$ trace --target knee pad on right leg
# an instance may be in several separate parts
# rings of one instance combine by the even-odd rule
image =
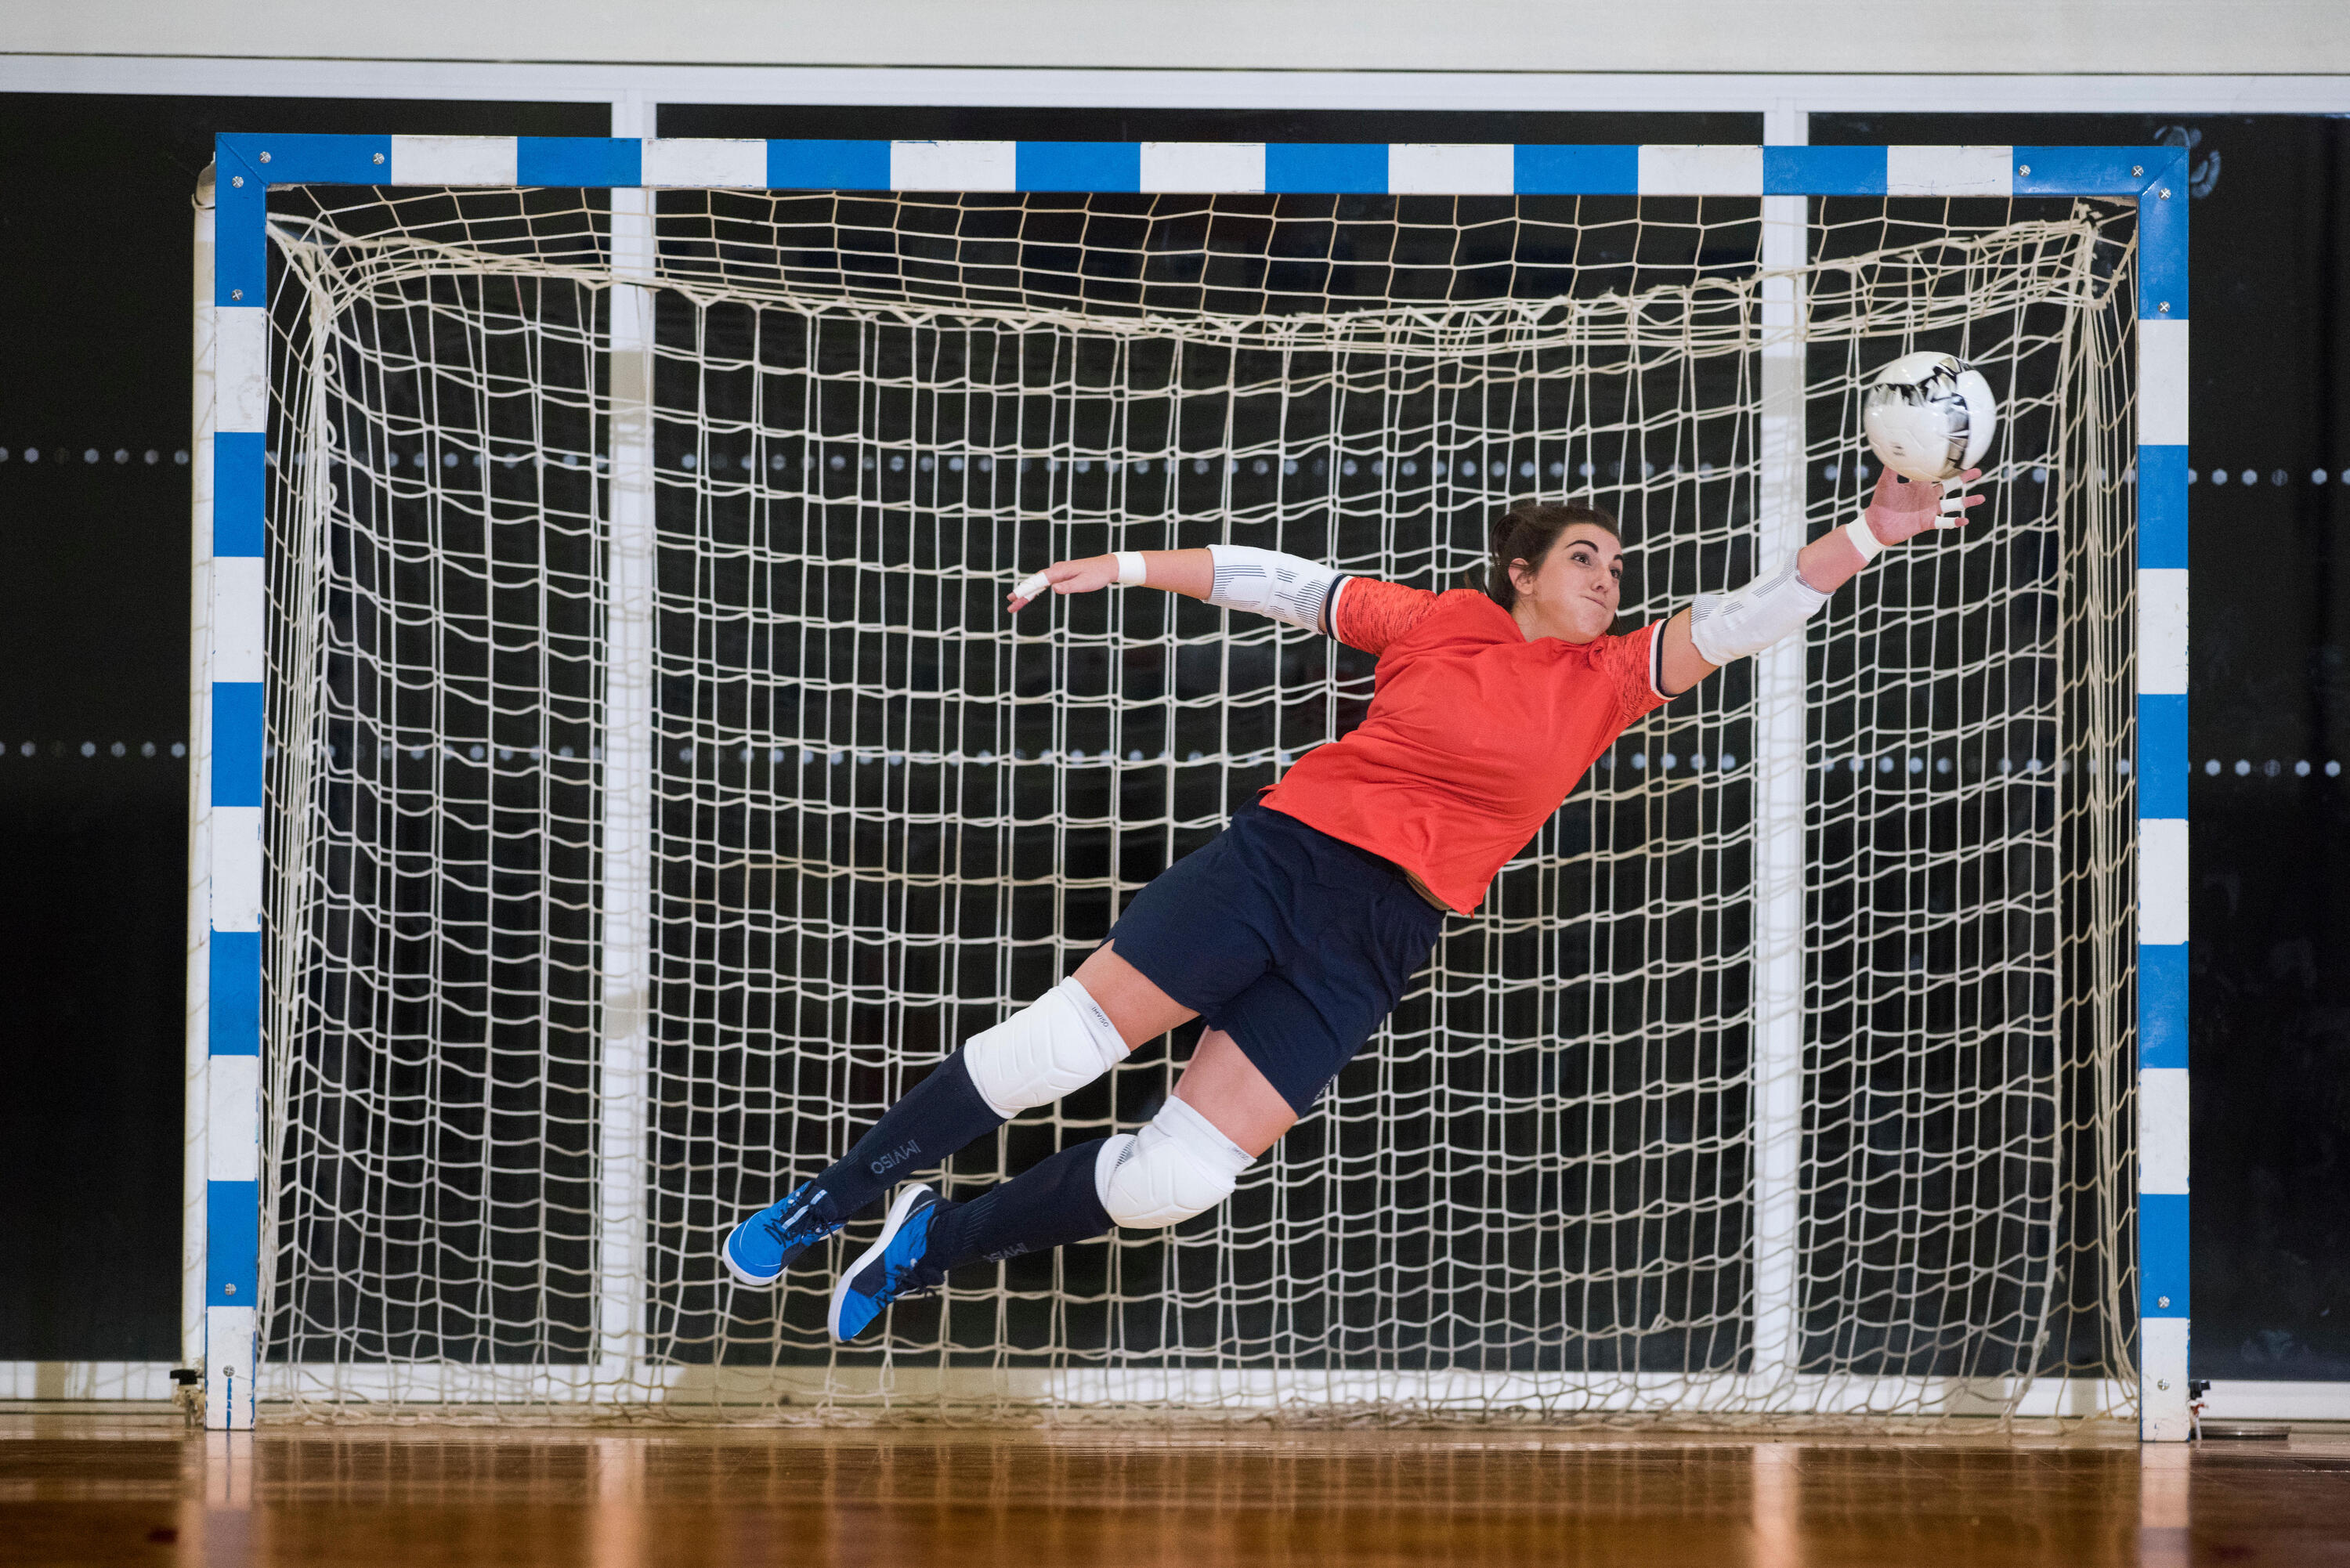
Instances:
[[[974,1036],[962,1047],[965,1064],[974,1086],[990,1107],[1007,1119],[1026,1109],[1047,1105],[1097,1079],[1126,1056],[1128,1048],[1106,1013],[1073,976],[1004,1022]]]
[[[1128,1228],[1167,1228],[1218,1205],[1232,1193],[1239,1175],[1254,1159],[1223,1136],[1202,1114],[1182,1100],[1170,1098],[1152,1121],[1134,1135],[1118,1135],[1107,1141],[1096,1159],[1096,1194],[1114,1223]]]

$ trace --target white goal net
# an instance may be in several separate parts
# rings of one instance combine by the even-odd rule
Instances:
[[[874,1410],[1732,1417],[2128,1414],[2131,1410],[2133,210],[2072,201],[1811,200],[1799,269],[1801,447],[1765,451],[1762,202],[1751,199],[660,193],[656,244],[621,234],[600,191],[275,192],[262,1396],[311,1413],[416,1407],[785,1417]],[[715,1258],[724,1228],[819,1169],[948,1050],[1068,973],[1136,890],[1367,703],[1372,659],[1318,637],[1144,591],[1002,613],[1014,577],[1072,554],[1240,541],[1428,587],[1455,585],[1508,504],[1582,498],[1624,520],[1633,623],[1752,576],[1773,494],[1793,496],[1813,535],[1853,514],[1875,473],[1858,440],[1857,389],[1876,366],[1924,347],[1981,365],[2005,406],[1979,522],[1887,555],[1811,627],[1800,732],[1762,723],[1754,667],[1738,666],[1629,731],[1439,950],[1388,1024],[1223,1208],[1180,1226],[971,1268],[853,1349],[827,1342],[827,1270],[873,1234],[871,1214],[770,1293],[733,1287]],[[1188,1031],[955,1158],[942,1178],[963,1195],[1155,1109],[1191,1042]],[[1802,932],[1799,1043],[1774,1057],[1758,1024],[1758,944],[1772,923]],[[1768,893],[1755,869],[1771,816],[1803,846],[1801,879]],[[1788,1158],[1762,1158],[1758,1127],[1777,1113]],[[1760,787],[1776,745],[1793,793]]]

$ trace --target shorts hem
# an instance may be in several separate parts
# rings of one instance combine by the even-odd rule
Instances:
[[[1245,1029],[1234,1026],[1242,1021],[1222,1022],[1201,1015],[1209,1029],[1221,1029],[1231,1037],[1245,1057],[1268,1085],[1276,1091],[1300,1119],[1305,1116],[1328,1085],[1347,1063],[1337,1063],[1329,1075],[1313,1086],[1302,1098],[1293,1094],[1269,1071],[1257,1045],[1252,1043]],[[1349,1063],[1360,1049],[1359,1044],[1347,1058]]]
[[[1208,1014],[1209,1007],[1179,992],[1178,988],[1154,971],[1151,964],[1113,946],[1116,934],[1114,929],[1096,950],[1107,949],[1127,963],[1172,1002],[1204,1020]]]

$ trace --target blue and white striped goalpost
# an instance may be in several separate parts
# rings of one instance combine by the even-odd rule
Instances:
[[[1257,144],[271,136],[222,135],[196,230],[187,1214],[182,1355],[203,1370],[207,1425],[233,1430],[254,1424],[260,1241],[265,622],[264,561],[269,339],[265,197],[271,185],[604,188],[613,192],[615,275],[651,279],[650,192],[662,188],[967,192],[1748,196],[1763,199],[1765,266],[1790,270],[1804,263],[1805,197],[2106,197],[2138,202],[2137,790],[2138,831],[2137,1302],[2142,1435],[2153,1442],[2189,1437],[2188,796],[2188,206],[2183,151],[2168,148]],[[650,636],[651,542],[649,288],[621,286],[614,304],[608,621],[615,652],[607,700],[602,947],[601,1174],[599,1340],[622,1358],[636,1354],[645,1302],[629,1262],[643,1249],[645,991],[650,948],[650,685],[627,650]],[[1796,1345],[1794,1260],[1803,1025],[1804,662],[1801,645],[1768,655],[1757,680],[1755,1256],[1755,1371],[1791,1366]],[[1770,559],[1804,537],[1801,306],[1791,282],[1773,279],[1763,296],[1759,542]]]
[[[2188,199],[2184,154],[2174,153],[2158,163],[2151,151],[2139,165],[2152,176],[2138,191],[2140,223],[2137,538],[2138,919],[2138,1303],[2143,1436],[2151,1440],[2183,1440],[2192,1434],[2189,1391],[2190,1298],[2189,1028],[2189,331]]]

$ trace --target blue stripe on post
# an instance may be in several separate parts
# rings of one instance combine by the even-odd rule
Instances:
[[[2184,1194],[2141,1194],[2139,1199],[2140,1315],[2147,1317],[2185,1318],[2191,1315],[2189,1293],[2190,1265],[2189,1197]]]
[[[240,171],[257,173],[268,184],[316,183],[373,184],[384,182],[390,175],[390,136],[387,135],[224,133],[216,138],[216,160],[222,171],[234,162]]]
[[[1265,151],[1265,188],[1268,192],[1331,193],[1384,193],[1388,188],[1388,144],[1303,144],[1268,143]]]
[[[2189,948],[2182,944],[2142,945],[2137,949],[2138,1023],[2138,1056],[2141,1068],[2185,1068],[2189,1066]]]
[[[1518,194],[1638,194],[1638,145],[1560,146],[1520,144],[1513,149],[1514,190]]]
[[[265,200],[268,185],[301,182],[374,183],[389,176],[390,137],[224,133],[215,138],[215,305],[259,305],[265,302],[267,279]]]
[[[215,1055],[255,1055],[259,1054],[262,959],[260,932],[212,931],[209,938],[209,1054]]]
[[[2146,186],[2147,176],[2172,159],[2175,151],[2165,148],[2014,146],[2011,149],[2014,168],[2012,194],[2134,196]]]
[[[2189,750],[2187,694],[2140,694],[2137,700],[2137,754],[2135,764],[2138,794],[2138,814],[2141,818],[2184,818],[2188,816],[2188,783],[2192,763]]]
[[[262,682],[215,682],[213,687],[213,805],[230,807],[263,805],[264,712]]]
[[[642,142],[633,138],[566,138],[522,136],[516,139],[517,180],[525,186],[602,188],[640,186]]]
[[[2187,183],[2188,166],[2183,152],[2174,152],[2173,161],[2164,169],[2154,171],[2139,198],[2139,314],[2142,318],[2184,320],[2189,313],[2188,253],[2189,193]]]
[[[259,1235],[259,1182],[213,1180],[207,1183],[207,1240],[205,1305],[252,1307],[256,1305]]]
[[[224,156],[215,164],[215,306],[259,306],[266,301],[267,252],[265,231],[265,185],[255,172],[230,163]]]
[[[256,431],[218,432],[214,443],[214,488],[213,550],[213,556],[261,556],[265,551],[265,434]]]
[[[777,140],[767,141],[767,176],[770,188],[795,190],[886,191],[891,189],[890,144],[888,140],[821,139]]]
[[[1765,194],[1815,195],[1885,195],[1887,187],[1887,155],[1884,147],[1766,146],[1763,150],[1763,189]]]
[[[1140,191],[1139,142],[1019,141],[1015,147],[1015,185],[1023,192],[1133,192]],[[1384,189],[1384,165],[1380,188]]]
[[[2189,567],[2188,495],[2188,448],[2182,445],[2140,446],[2137,454],[2138,526],[2138,566],[2143,568],[2185,568]]]

